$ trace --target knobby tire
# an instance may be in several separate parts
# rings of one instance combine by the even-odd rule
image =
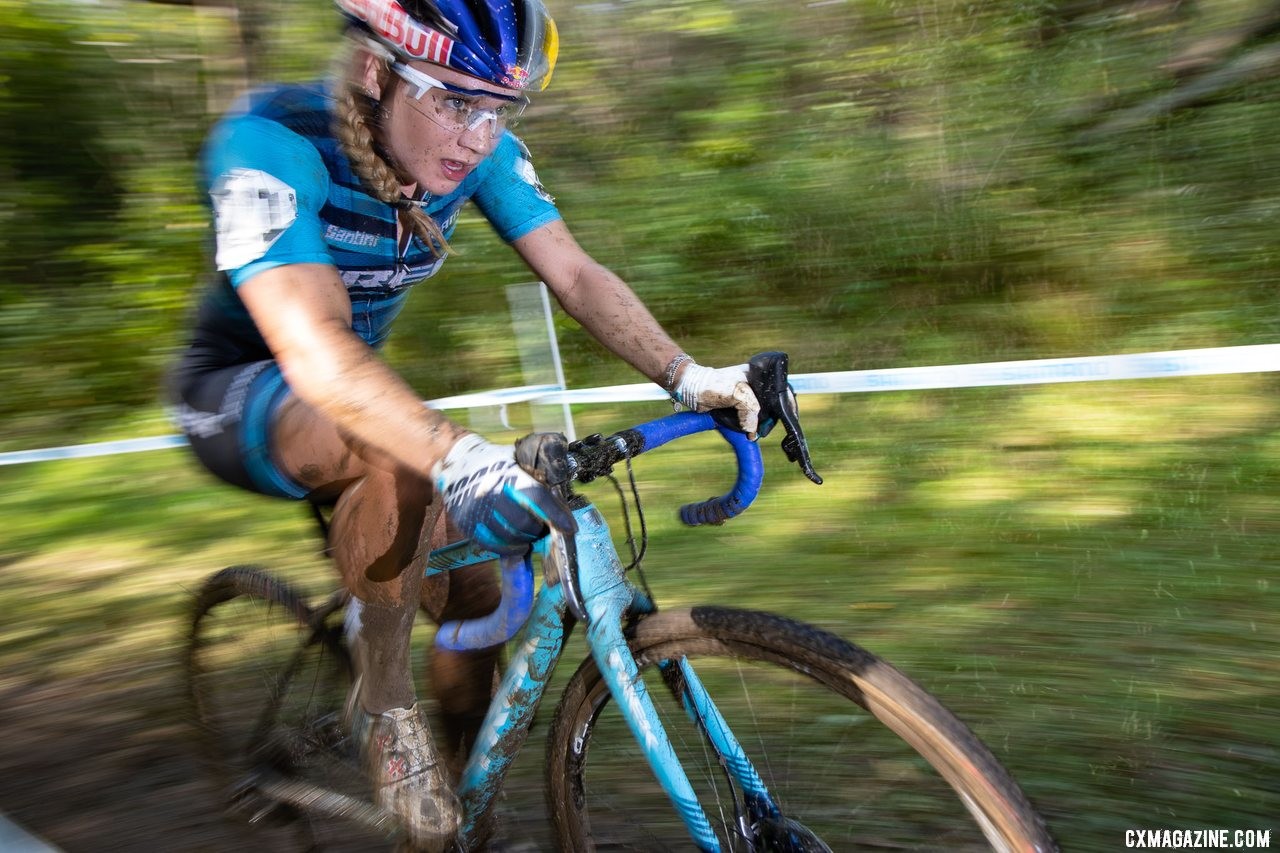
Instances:
[[[837,850],[878,849],[1052,851],[1057,849],[1043,822],[1007,771],[977,737],[936,699],[890,665],[856,645],[816,628],[768,614],[712,606],[653,614],[634,625],[629,641],[653,700],[663,711],[663,721],[725,851],[748,849],[736,827],[734,785],[656,672],[658,662],[687,657],[785,813],[810,829],[821,844],[762,845],[767,849]],[[561,850],[689,850],[693,845],[670,803],[661,796],[593,661],[588,659],[569,680],[548,736],[547,795],[556,835]],[[795,727],[781,732],[783,721]]]

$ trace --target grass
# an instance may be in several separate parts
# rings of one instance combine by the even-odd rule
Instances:
[[[1275,381],[1257,375],[1128,383],[801,398],[816,465],[828,483],[815,488],[766,440],[767,485],[753,510],[721,528],[684,530],[673,517],[676,505],[724,490],[732,473],[715,437],[698,437],[635,463],[651,534],[645,570],[660,602],[668,606],[712,601],[778,611],[839,632],[894,662],[942,698],[988,742],[1038,803],[1066,850],[1116,849],[1130,827],[1274,828],[1280,809],[1280,738],[1275,733],[1280,663],[1275,556],[1280,540]],[[108,672],[136,673],[170,665],[180,642],[190,590],[215,567],[238,562],[263,562],[319,593],[330,585],[329,569],[315,554],[309,520],[297,506],[237,492],[210,479],[181,450],[0,468],[0,671],[9,686]],[[578,431],[608,430],[661,413],[651,404],[579,411]],[[588,492],[612,512],[612,491],[592,485]]]

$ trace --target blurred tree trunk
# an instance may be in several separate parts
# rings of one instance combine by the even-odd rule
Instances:
[[[1176,111],[1204,105],[1216,101],[1224,92],[1238,85],[1280,77],[1280,44],[1270,44],[1258,47],[1219,66],[1187,79],[1172,90],[1127,109],[1116,112],[1083,135],[1085,142],[1135,128]]]
[[[1259,9],[1242,25],[1197,41],[1182,51],[1165,65],[1166,70],[1178,76],[1187,76],[1201,73],[1220,64],[1233,53],[1254,43],[1280,33],[1280,3],[1273,0]]]
[[[1268,40],[1280,33],[1280,0],[1269,0],[1259,5],[1243,24],[1195,41],[1160,67],[1175,80],[1173,88],[1144,98],[1143,93],[1132,91],[1100,100],[1068,115],[1065,120],[1071,125],[1088,128],[1080,133],[1078,141],[1089,144],[1111,135],[1133,129],[1174,112],[1214,103],[1235,87],[1280,77],[1280,44]],[[1104,5],[1106,0],[1093,0],[1086,5]]]

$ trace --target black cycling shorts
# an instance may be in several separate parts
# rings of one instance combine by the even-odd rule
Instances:
[[[289,477],[275,462],[271,447],[271,426],[276,410],[291,393],[275,361],[265,360],[185,375],[176,406],[175,418],[201,463],[217,476],[233,485],[266,495],[296,499],[306,498],[309,490]]]

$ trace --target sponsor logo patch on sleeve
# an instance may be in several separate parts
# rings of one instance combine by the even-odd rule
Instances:
[[[214,209],[216,233],[216,266],[219,271],[240,268],[262,257],[297,218],[297,198],[294,189],[266,172],[248,169],[232,169],[220,176],[210,191]]]
[[[533,187],[540,197],[549,203],[554,203],[554,199],[543,187],[530,160],[524,157],[520,157],[515,162],[515,169],[516,173],[520,178]]]

